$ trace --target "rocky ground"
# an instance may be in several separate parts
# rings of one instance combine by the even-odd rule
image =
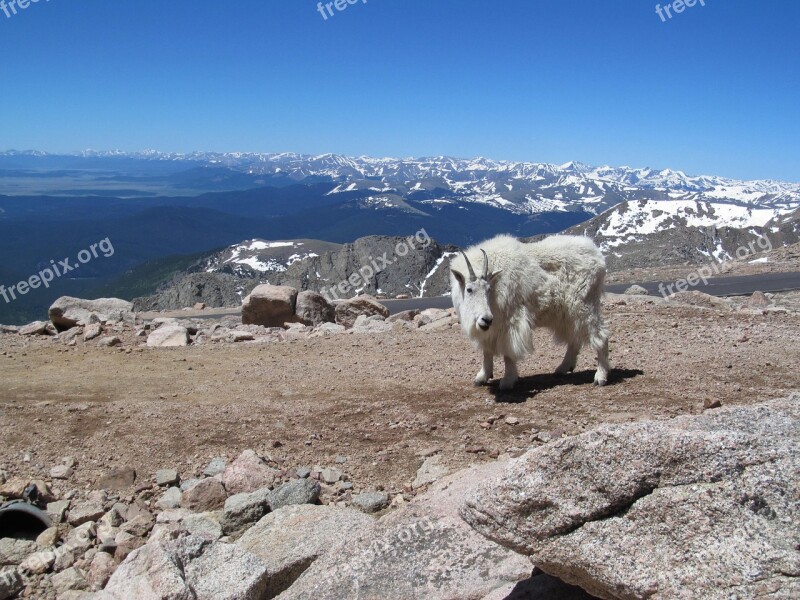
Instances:
[[[304,476],[319,480],[322,504],[350,505],[361,492],[386,492],[380,499],[396,507],[424,492],[431,481],[473,463],[483,463],[607,424],[667,419],[700,413],[710,407],[744,405],[786,396],[800,387],[800,294],[725,301],[691,293],[670,303],[648,297],[610,296],[605,299],[613,368],[608,387],[593,387],[594,357],[583,352],[576,373],[562,378],[551,375],[563,352],[541,332],[536,352],[520,365],[521,381],[513,393],[471,386],[480,359],[451,317],[439,313],[425,321],[384,323],[380,317],[349,331],[296,326],[287,331],[244,326],[230,317],[188,323],[194,344],[176,348],[147,347],[147,331],[141,323],[106,324],[87,342],[83,329],[57,335],[21,335],[12,328],[0,336],[0,469],[7,498],[20,483],[38,479],[53,499],[102,504],[98,517],[118,501],[127,506],[138,504],[155,514],[167,509],[156,505],[167,487],[158,487],[159,470],[173,469],[181,482],[200,478],[213,458],[231,461],[250,448],[275,477],[276,485]],[[105,475],[135,470],[136,479],[117,493],[90,492]],[[42,588],[28,587],[27,596],[55,597],[50,581]]]

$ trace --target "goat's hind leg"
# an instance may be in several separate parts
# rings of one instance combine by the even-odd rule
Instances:
[[[607,385],[610,368],[609,355],[609,333],[601,322],[597,328],[592,333],[590,337],[590,345],[597,354],[598,367],[594,379],[594,383],[599,386]]]
[[[483,351],[483,367],[477,374],[474,380],[474,385],[478,386],[487,384],[493,377],[494,356],[491,352]]]
[[[576,369],[578,355],[582,345],[580,342],[570,341],[567,346],[567,349],[563,361],[557,368],[555,372],[558,375],[564,375],[572,372]]]

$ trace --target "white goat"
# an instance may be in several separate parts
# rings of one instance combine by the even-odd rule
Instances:
[[[605,260],[597,246],[589,238],[573,236],[554,236],[537,243],[525,244],[510,236],[500,235],[470,248],[451,260],[451,296],[465,333],[483,352],[483,366],[474,380],[475,385],[485,384],[493,377],[494,355],[503,355],[505,363],[505,373],[500,383],[500,390],[511,390],[518,378],[517,362],[532,350],[534,326],[551,329],[557,342],[567,344],[566,355],[555,373],[564,374],[575,370],[579,350],[587,343],[597,353],[598,367],[593,381],[600,386],[607,383],[609,369],[608,348],[609,335],[599,311],[606,269]],[[472,263],[483,264],[482,276],[476,275]]]

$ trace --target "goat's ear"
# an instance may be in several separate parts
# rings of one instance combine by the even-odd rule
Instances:
[[[462,291],[463,292],[465,288],[465,279],[463,275],[459,272],[455,270],[451,269],[452,274],[458,282],[459,285]]]
[[[495,281],[502,272],[502,269],[501,269],[490,274],[488,279],[489,283],[494,283]]]

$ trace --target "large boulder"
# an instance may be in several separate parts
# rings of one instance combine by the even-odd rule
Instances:
[[[757,406],[728,408],[666,421],[607,426],[531,450],[510,465],[504,473],[468,496],[461,515],[479,532],[509,548],[527,554],[540,569],[603,598],[800,598],[800,395],[789,399],[768,402]]]
[[[424,598],[428,600],[442,600],[449,599],[478,600],[497,589],[529,578],[534,566],[526,557],[502,547],[477,534],[460,518],[458,511],[466,492],[481,482],[502,472],[505,465],[498,462],[462,471],[443,480],[434,486],[429,493],[375,522],[373,526],[353,532],[314,562],[293,585],[278,597],[282,600],[337,600],[343,598],[381,599],[386,598]]]
[[[236,542],[239,547],[261,558],[266,564],[271,575],[267,588],[267,597],[271,598],[288,588],[316,559],[327,551],[334,543],[354,537],[361,531],[367,530],[373,525],[373,519],[352,509],[310,505],[286,506],[268,514],[252,527]]]
[[[56,300],[49,309],[49,320],[60,330],[65,330],[77,326],[84,326],[94,322],[102,322],[128,320],[132,319],[133,305],[129,301],[113,298],[104,298],[93,300],[87,300],[64,296]]]
[[[303,291],[298,294],[296,301],[296,306],[295,311],[298,320],[304,324],[316,326],[328,322],[334,322],[336,316],[334,306],[321,294],[311,291]]]
[[[281,327],[287,322],[293,322],[295,318],[295,311],[298,292],[295,288],[284,286],[276,286],[265,284],[256,287],[244,300],[242,310],[242,324],[248,324],[261,325],[267,327]]]
[[[359,316],[363,315],[367,317],[378,315],[384,318],[389,316],[389,309],[372,296],[362,295],[338,303],[335,310],[336,318],[336,323],[344,326],[349,329],[354,326]]]
[[[263,600],[269,572],[262,560],[238,547],[192,535],[183,535],[175,539],[152,541],[131,553],[112,575],[105,589],[97,598],[155,600],[166,598],[177,600],[213,599],[218,600]]]

